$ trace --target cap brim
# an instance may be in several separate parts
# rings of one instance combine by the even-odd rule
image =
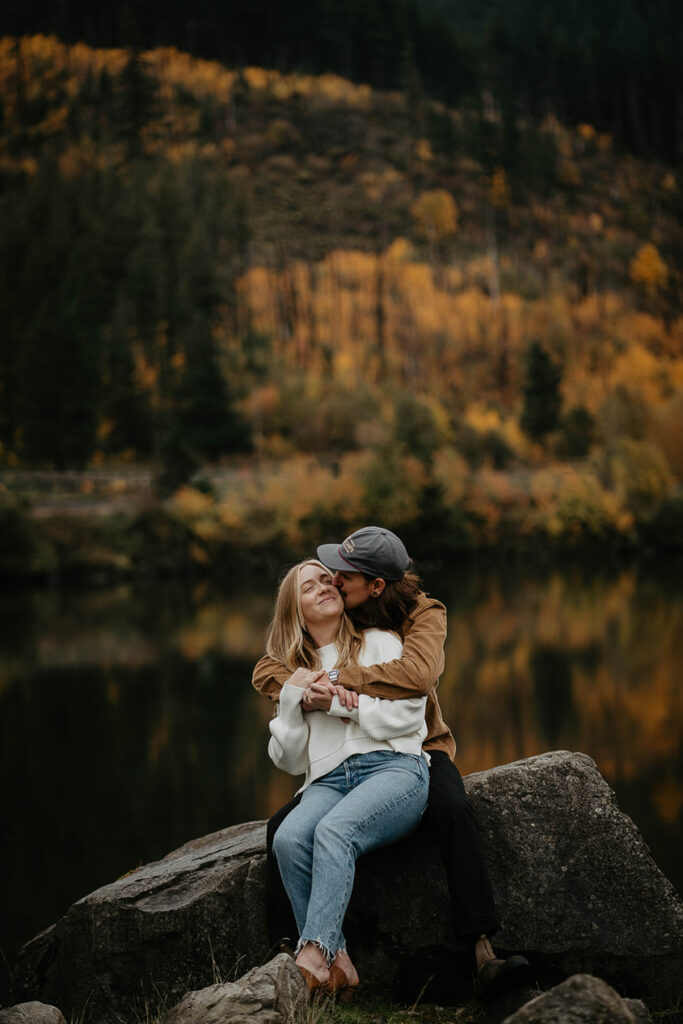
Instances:
[[[335,544],[325,544],[317,547],[317,554],[320,561],[328,568],[337,571],[347,571],[351,572],[358,571],[340,556],[338,552],[339,545]]]

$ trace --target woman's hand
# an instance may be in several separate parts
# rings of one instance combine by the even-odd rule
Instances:
[[[333,692],[337,695],[342,706],[346,707],[347,710],[352,710],[358,707],[359,700],[358,695],[355,691],[349,690],[339,684],[333,685]]]
[[[302,703],[302,709],[305,711],[311,711],[316,710],[329,711],[335,690],[333,686],[328,682],[321,682],[313,682],[306,687]]]
[[[297,668],[293,674],[285,681],[285,685],[296,686],[305,689],[317,681],[326,674],[323,670],[311,670],[303,668]]]
[[[358,696],[354,691],[348,690],[340,685],[334,685],[329,682],[317,681],[306,687],[304,697],[302,701],[302,710],[307,711],[318,710],[329,711],[335,693],[341,704],[348,710],[352,710],[358,706]]]

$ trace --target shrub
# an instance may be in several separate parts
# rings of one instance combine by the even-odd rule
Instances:
[[[448,422],[447,415],[441,406],[434,400],[426,396],[413,395],[409,392],[401,392],[394,401],[394,437],[405,450],[425,464],[431,464],[435,451],[448,439]]]
[[[27,502],[13,494],[6,488],[0,484],[0,571],[11,573],[25,573],[30,569],[35,547],[34,532]]]
[[[451,503],[446,500],[444,489],[436,483],[426,484],[422,496],[422,505],[420,515],[416,521],[401,527],[401,535],[411,555],[417,558],[442,559],[454,554],[470,551],[473,546],[473,537],[471,527],[468,522],[463,504],[459,502]]]
[[[596,426],[595,417],[583,406],[575,406],[560,420],[560,431],[556,446],[557,454],[577,458],[585,457],[589,452],[595,440]]]
[[[639,519],[649,518],[655,514],[672,483],[671,475],[665,456],[651,443],[630,438],[623,438],[605,452],[602,469],[604,481],[621,496],[627,508]]]
[[[558,544],[571,547],[587,542],[599,542],[610,538],[630,537],[632,518],[624,508],[619,497],[604,488],[595,474],[587,472],[579,473],[567,466],[537,471],[531,478],[532,522],[534,531]]]
[[[190,551],[193,539],[192,534],[185,523],[173,514],[172,509],[167,509],[161,506],[153,506],[141,513],[130,526],[130,537],[132,553],[131,562],[133,567],[138,570],[165,573],[171,573],[191,565]]]
[[[404,455],[392,447],[372,454],[362,468],[361,474],[363,517],[367,522],[379,523],[393,529],[409,523],[418,517],[422,503],[423,490],[427,483],[427,475],[421,462],[413,456]]]
[[[664,497],[655,513],[651,518],[640,525],[640,534],[643,540],[651,543],[655,546],[667,549],[683,549],[683,487],[679,487]]]
[[[502,436],[497,430],[489,430],[480,432],[464,424],[458,431],[457,443],[459,450],[472,468],[479,468],[486,463],[490,463],[495,469],[504,469],[515,455],[513,451]]]
[[[377,401],[365,387],[349,388],[337,384],[327,391],[311,392],[311,384],[301,376],[285,381],[275,401],[271,397],[269,406],[262,411],[262,430],[265,435],[279,435],[299,450],[314,453],[337,453],[342,454],[358,447],[360,434],[363,424],[377,416],[378,408]]]
[[[508,546],[513,545],[521,540],[528,531],[529,509],[529,497],[524,485],[507,474],[485,466],[470,478],[464,500],[464,507],[477,544],[486,547],[502,544]]]
[[[621,384],[615,388],[602,405],[599,412],[599,421],[602,435],[609,441],[621,437],[640,439],[644,437],[647,430],[650,413],[646,402],[640,390],[632,390]]]
[[[300,550],[308,540],[303,525],[318,508],[334,505],[334,478],[331,468],[322,466],[310,457],[299,455],[282,461],[260,472],[245,475],[244,484],[238,490],[233,488],[219,503],[218,511],[223,529],[223,540],[252,547],[271,546]]]
[[[466,492],[469,475],[469,467],[461,453],[454,448],[445,446],[435,454],[432,474],[434,482],[441,490],[444,502],[450,506],[462,503]]]

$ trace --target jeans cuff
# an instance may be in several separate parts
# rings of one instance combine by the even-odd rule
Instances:
[[[298,942],[295,951],[295,956],[297,956],[304,947],[308,944],[314,945],[322,952],[325,957],[328,968],[337,954],[324,944],[320,938],[312,939],[301,937]]]

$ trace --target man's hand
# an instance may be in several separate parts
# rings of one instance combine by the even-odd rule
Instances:
[[[309,686],[319,681],[324,676],[327,680],[327,673],[323,670],[311,670],[303,668],[297,668],[293,674],[285,681],[286,684],[299,687],[305,689]]]

